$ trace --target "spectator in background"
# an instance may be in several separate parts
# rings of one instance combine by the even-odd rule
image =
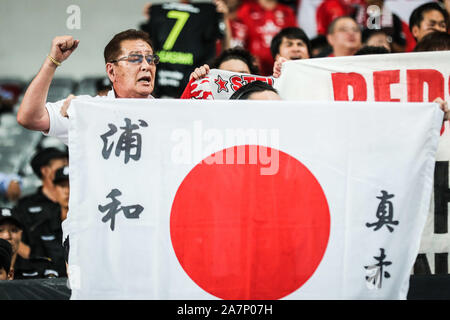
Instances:
[[[390,51],[395,52],[399,52],[412,51],[415,41],[411,33],[410,33],[408,24],[402,21],[399,16],[393,13],[385,4],[385,0],[364,0],[362,6],[361,4],[355,12],[354,17],[357,23],[365,29],[369,29],[373,30],[382,31],[388,36],[390,37],[391,41],[390,45],[391,47]]]
[[[311,58],[311,42],[303,30],[296,27],[289,27],[281,30],[273,39],[271,43],[271,53],[275,62],[273,68],[273,76],[276,78],[281,75],[281,67],[282,63],[289,60],[306,59]]]
[[[11,246],[11,250],[10,269],[7,270],[10,276],[13,280],[14,276],[15,263],[17,259],[19,248],[21,245],[22,236],[23,232],[23,226],[15,215],[14,216],[9,208],[0,208],[0,238],[9,242]]]
[[[146,23],[141,25],[141,29],[149,34],[155,51],[160,58],[160,62],[156,76],[154,96],[161,98],[178,98],[189,81],[189,76],[196,66],[204,64],[216,56],[216,49],[217,41],[222,41],[222,48],[227,49],[229,45],[229,24],[225,23],[228,18],[228,8],[222,0],[214,0],[214,3],[202,2],[204,3],[185,1],[156,4],[147,4],[144,9],[147,19]]]
[[[316,13],[317,35],[326,35],[330,24],[334,20],[339,17],[344,16],[351,16],[354,12],[356,8],[355,1],[349,0],[324,0],[318,7]]]
[[[275,61],[280,57],[285,58],[289,60],[306,59],[311,58],[311,44],[309,39],[303,30],[297,27],[289,27],[283,29],[277,34],[273,37],[270,48],[272,56]]]
[[[409,22],[409,26],[410,30],[417,42],[418,42],[426,35],[431,32],[435,31],[448,32],[449,14],[438,3],[434,2],[428,2],[414,9],[410,16]]]
[[[392,37],[387,34],[384,30],[380,29],[364,29],[362,33],[362,38],[363,46],[378,47],[384,47],[388,52],[392,52],[392,46],[391,48],[392,41]]]
[[[264,82],[257,80],[247,84],[243,86],[235,92],[233,94],[229,99],[232,100],[281,100],[277,90],[270,85]]]
[[[359,26],[353,18],[346,16],[335,19],[330,25],[327,36],[327,40],[332,48],[333,50],[329,57],[350,56],[355,54],[361,47],[361,30]]]
[[[107,96],[108,93],[112,88],[110,80],[106,77],[102,77],[96,81],[96,91],[98,96]]]
[[[1,281],[6,280],[12,280],[13,276],[10,271],[11,269],[12,248],[10,243],[4,239],[0,239],[0,279]]]
[[[450,50],[450,34],[446,32],[436,31],[429,33],[425,36],[419,41],[414,49],[415,52],[432,51],[441,51]]]
[[[31,161],[31,166],[34,172],[42,181],[42,185],[35,193],[19,199],[16,206],[13,209],[14,214],[18,216],[25,228],[24,241],[29,248],[18,254],[25,259],[30,259],[24,269],[39,269],[41,264],[40,260],[35,265],[31,259],[41,257],[52,260],[53,266],[46,269],[57,271],[53,274],[60,276],[65,276],[65,265],[60,263],[62,252],[62,247],[61,208],[57,201],[57,192],[55,184],[53,182],[56,170],[68,164],[68,154],[56,148],[47,148],[37,152],[33,157]]]
[[[53,181],[55,185],[56,191],[56,199],[61,208],[61,223],[67,218],[69,203],[70,188],[69,183],[69,166],[65,166],[55,171],[55,177]],[[68,258],[70,245],[69,244],[69,235],[64,240],[62,247],[64,251],[64,259],[66,266],[66,273],[68,266]]]
[[[67,218],[69,199],[70,190],[69,185],[69,168],[67,165],[56,170],[55,175],[53,182],[55,186],[55,194],[56,202],[60,205],[61,211],[60,216],[61,222]]]
[[[244,48],[248,50],[257,60],[261,75],[271,75],[274,63],[270,49],[270,45],[273,38],[280,30],[286,27],[292,27],[297,26],[296,16],[293,10],[288,6],[280,4],[275,0],[259,0],[255,1],[249,1],[242,4],[238,11],[237,16],[240,21],[246,25],[247,31]]]
[[[442,5],[447,12],[448,15],[450,15],[450,0],[439,0],[440,3],[442,3]]]
[[[258,66],[256,64],[255,59],[247,50],[237,47],[223,51],[221,55],[214,59],[211,65],[212,69],[218,69],[232,72],[257,75],[259,72]],[[210,69],[209,65],[206,64],[197,68],[191,73],[189,82],[180,98],[183,99],[192,99],[192,93],[196,88],[194,82],[204,77],[209,73]]]
[[[8,201],[14,202],[19,198],[21,194],[22,184],[22,179],[19,175],[15,174],[9,174],[1,173],[0,171],[0,196],[4,198]]]
[[[332,49],[327,40],[325,35],[318,35],[312,39],[311,40],[311,58],[314,58],[324,56],[328,56],[332,51]]]
[[[237,14],[242,2],[241,0],[225,0],[226,5],[228,10],[227,14],[224,13],[224,22],[226,23],[227,27],[228,34],[227,35],[229,39],[229,48],[240,47],[244,47],[245,43],[245,39],[247,34],[247,28],[245,24],[244,24],[238,19]],[[226,48],[218,52],[219,55],[221,51],[226,50]]]
[[[211,64],[211,68],[214,68],[233,72],[251,74],[259,74],[259,70],[254,57],[246,50],[241,47],[236,47],[223,51],[219,56],[215,58]]]
[[[355,56],[360,55],[379,54],[391,53],[383,46],[364,46],[354,54]]]

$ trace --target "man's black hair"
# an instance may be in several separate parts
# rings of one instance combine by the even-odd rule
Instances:
[[[249,68],[251,74],[259,74],[259,69],[257,65],[256,66],[256,61],[254,57],[250,53],[250,52],[241,47],[235,47],[223,51],[217,58],[215,58],[211,64],[211,68],[218,68],[224,62],[234,59],[240,60],[246,64]]]
[[[443,8],[442,7],[442,6],[435,2],[429,2],[424,4],[423,4],[418,7],[414,9],[410,16],[409,21],[409,28],[412,33],[412,31],[413,26],[421,27],[420,26],[420,25],[424,18],[424,14],[430,11],[435,10],[440,12],[443,16],[446,23],[446,27],[448,31],[449,16],[448,12]]]
[[[232,94],[232,96],[228,99],[233,100],[247,100],[251,94],[258,92],[271,91],[277,94],[278,94],[277,90],[273,87],[265,82],[258,80],[248,83],[240,88]]]
[[[279,54],[279,49],[283,39],[283,37],[289,39],[299,39],[303,41],[306,45],[308,50],[308,53],[311,58],[312,55],[311,44],[310,40],[306,34],[301,28],[293,27],[288,27],[282,29],[279,33],[275,35],[271,42],[270,48],[273,59],[275,59],[277,54]]]
[[[377,46],[363,46],[362,48],[357,51],[354,55],[362,55],[377,54],[381,54],[390,53],[385,47]]]
[[[435,31],[428,34],[421,39],[416,45],[413,51],[415,52],[432,51],[439,51],[450,50],[450,36],[447,32]]]
[[[392,38],[391,37],[385,29],[374,29],[365,28],[362,32],[362,43],[366,43],[372,36],[379,34],[383,34],[387,36],[388,38]],[[392,42],[392,39],[391,40]]]

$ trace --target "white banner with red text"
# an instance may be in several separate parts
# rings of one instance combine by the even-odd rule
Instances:
[[[284,99],[333,101],[334,100],[420,102],[433,101],[437,96],[450,102],[450,51],[430,52],[391,54],[315,59],[292,61],[283,64],[281,76],[274,85]],[[436,166],[433,192],[427,224],[424,232],[419,256],[413,270],[413,274],[450,274],[449,264],[450,240],[448,217],[450,213],[450,185],[449,181],[450,153],[450,131],[449,120],[442,126],[438,150],[436,156]],[[380,122],[380,130],[384,126]]]

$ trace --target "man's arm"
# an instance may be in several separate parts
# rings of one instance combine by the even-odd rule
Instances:
[[[68,58],[71,54],[78,46],[79,40],[75,40],[70,36],[58,36],[53,39],[49,56],[45,60],[40,70],[28,87],[18,111],[17,118],[18,123],[27,129],[48,132],[50,125],[49,116],[45,106],[50,85],[58,65]]]

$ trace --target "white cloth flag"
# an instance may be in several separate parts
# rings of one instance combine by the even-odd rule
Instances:
[[[284,99],[301,100],[347,100],[416,102],[433,101],[437,96],[450,102],[450,51],[440,51],[438,52],[428,52],[389,54],[301,60],[284,63],[282,75],[274,85]],[[434,186],[428,218],[422,237],[422,242],[418,258],[413,270],[414,274],[421,274],[450,273],[450,235],[449,231],[450,200],[449,195],[450,131],[449,120],[442,129],[436,159]]]
[[[435,104],[369,103],[269,101],[219,101],[118,99],[111,102],[76,98],[69,109],[70,193],[70,211],[63,225],[64,234],[70,236],[69,277],[74,299],[405,299],[409,286],[409,273],[416,257],[429,206],[435,155],[443,114]]]
[[[281,75],[274,84],[284,99],[293,99],[307,101],[313,100],[348,101],[388,101],[411,102],[433,101],[437,96],[445,100],[450,100],[448,80],[450,75],[450,51],[421,52],[368,55],[309,59],[283,62]]]

